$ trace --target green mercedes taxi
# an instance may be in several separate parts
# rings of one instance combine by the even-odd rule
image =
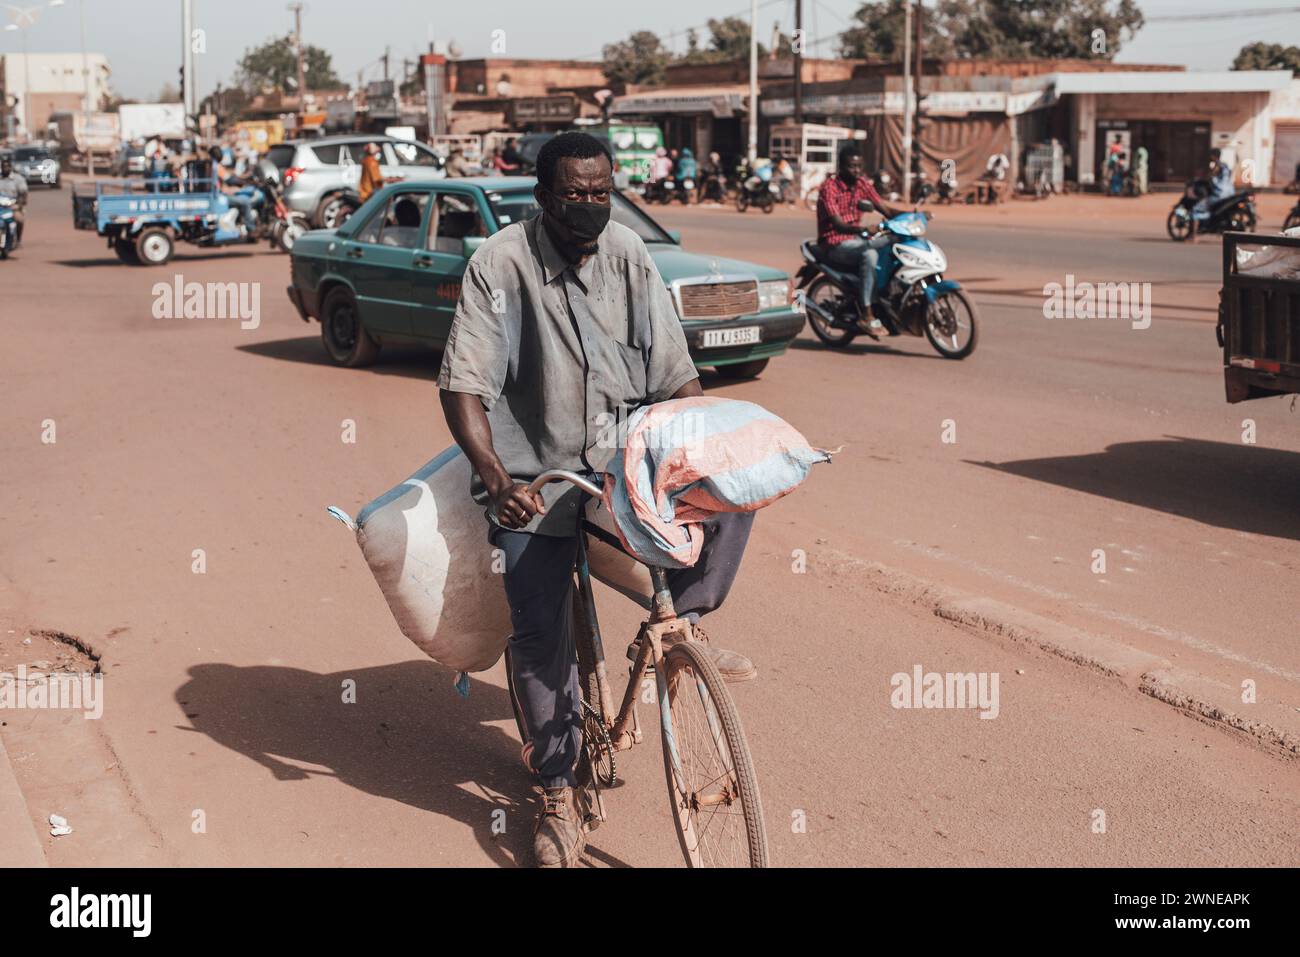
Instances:
[[[292,249],[289,296],[304,321],[320,320],[325,351],[336,364],[359,367],[373,360],[382,344],[419,342],[440,349],[447,339],[467,261],[490,233],[538,214],[531,177],[477,177],[393,184],[376,193],[338,229],[310,231],[299,238]],[[681,247],[678,234],[662,228],[623,195],[612,195],[612,219],[634,230],[642,238],[670,292],[696,364],[733,378],[758,377],[772,357],[782,354],[801,329],[805,318],[793,299],[791,278],[779,270],[743,261],[688,252]]]

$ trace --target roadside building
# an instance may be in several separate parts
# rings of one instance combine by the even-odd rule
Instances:
[[[110,91],[111,72],[106,56],[101,53],[0,53],[0,137],[14,138],[21,131],[41,139],[52,115],[61,112],[97,111]]]
[[[613,98],[609,112],[612,119],[656,125],[663,131],[664,143],[676,148],[689,147],[700,157],[715,149],[725,158],[741,157],[747,150],[749,105],[749,62],[743,59],[711,63],[683,63],[667,66],[663,86],[630,86],[619,96]],[[804,85],[849,80],[861,60],[804,58],[801,74]],[[786,58],[759,60],[758,82],[760,99],[774,86],[779,87],[793,83],[793,59]],[[769,123],[761,122],[759,155],[766,155],[766,134]]]
[[[465,134],[507,130],[546,132],[567,129],[580,119],[599,118],[602,114],[601,101],[608,88],[601,63],[591,61],[489,58],[485,59],[446,60],[444,70],[448,133]]]
[[[1026,164],[1054,154],[1053,176],[1089,188],[1101,183],[1108,149],[1120,150],[1126,163],[1139,146],[1146,146],[1153,186],[1180,185],[1203,169],[1211,147],[1223,148],[1234,162],[1239,178],[1263,186],[1288,182],[1300,157],[1300,87],[1288,71],[1190,72],[1176,66],[1115,64],[1099,61],[960,61],[925,61],[920,93],[920,128],[915,147],[923,172],[934,179],[947,165],[965,185],[983,173],[989,156],[1004,152],[1012,162],[1011,179],[1019,179]],[[869,166],[902,173],[904,88],[898,64],[862,64],[848,80],[803,85],[804,120],[865,130],[864,153]],[[760,103],[763,128],[789,120],[793,111],[792,86],[769,86]]]

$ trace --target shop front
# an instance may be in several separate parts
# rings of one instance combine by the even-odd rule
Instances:
[[[675,87],[635,92],[614,98],[609,111],[611,119],[656,125],[661,129],[665,146],[679,149],[689,146],[697,157],[704,157],[711,151],[718,151],[724,159],[744,156],[747,142],[746,122],[748,89],[744,84],[695,88]]]

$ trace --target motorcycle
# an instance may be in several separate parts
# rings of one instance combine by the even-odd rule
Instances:
[[[934,185],[928,179],[926,174],[923,170],[918,172],[911,182],[911,203],[917,204],[932,200],[936,198],[938,191]]]
[[[881,168],[877,172],[873,178],[873,184],[881,197],[891,202],[896,201],[900,199],[900,195],[895,189],[894,179],[887,169]]]
[[[711,201],[721,203],[725,201],[727,190],[725,179],[719,174],[705,174],[700,191],[699,202],[706,202]]]
[[[311,228],[308,216],[304,213],[290,209],[284,199],[278,169],[268,161],[264,160],[259,164],[255,180],[256,186],[263,194],[272,215],[259,222],[259,237],[266,238],[271,245],[283,252],[290,253],[297,239]]]
[[[903,335],[924,336],[943,358],[962,359],[974,352],[979,332],[976,308],[958,282],[942,277],[948,262],[940,247],[924,238],[929,213],[908,212],[882,222],[878,228],[892,240],[880,250],[872,310],[890,336]],[[868,329],[859,306],[859,289],[857,275],[826,264],[823,251],[815,241],[805,241],[800,248],[805,262],[796,275],[798,294],[815,335],[828,345],[843,347]],[[857,208],[868,213],[875,208],[869,200],[860,200]]]
[[[1282,227],[1284,231],[1294,228],[1300,227],[1300,201],[1298,201],[1287,216]]]
[[[1257,223],[1254,191],[1243,190],[1210,204],[1207,216],[1197,222],[1197,231],[1201,233],[1220,233],[1228,231],[1255,232]],[[1197,203],[1205,194],[1205,185],[1197,180],[1188,184],[1184,194],[1168,215],[1166,225],[1168,235],[1175,241],[1186,241],[1191,235],[1193,220],[1193,210]]]
[[[0,260],[6,259],[15,248],[17,244],[18,226],[15,218],[18,207],[17,201],[10,196],[0,196]]]
[[[695,191],[695,178],[690,176],[677,179],[663,179],[663,198],[658,201],[666,205],[679,198],[682,205],[690,205],[690,201]]]
[[[737,193],[736,203],[737,211],[744,213],[751,204],[761,208],[765,214],[771,214],[780,196],[780,186],[772,180],[770,167],[764,167],[744,178]]]
[[[643,192],[643,198],[647,204],[659,203],[665,205],[669,204],[672,200],[675,187],[674,181],[670,178],[665,177],[660,179],[647,182]]]

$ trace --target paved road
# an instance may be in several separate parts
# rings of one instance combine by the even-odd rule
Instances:
[[[956,274],[1008,292],[980,294],[985,339],[966,363],[940,361],[918,340],[831,352],[806,336],[757,382],[708,388],[768,405],[820,444],[846,448],[804,488],[760,517],[743,577],[712,632],[756,657],[762,678],[735,690],[759,766],[775,861],[786,864],[1299,864],[1300,776],[1296,763],[1033,646],[944,622],[922,605],[866,584],[873,561],[1132,644],[1230,687],[1255,676],[1264,702],[1295,694],[1300,433],[1285,403],[1223,404],[1210,324],[1161,318],[1143,332],[1112,321],[1049,322],[1024,290],[1053,269],[1105,279],[1145,274],[1197,282],[1213,275],[1218,245],[1175,250],[1133,234],[1122,243],[1038,222],[1025,229],[981,227],[960,212],[935,222]],[[421,658],[398,633],[346,530],[324,514],[329,503],[353,510],[449,443],[432,388],[436,355],[404,351],[367,370],[336,370],[282,296],[288,260],[264,250],[183,255],[162,271],[123,267],[91,236],[70,231],[66,193],[34,196],[28,246],[4,270],[4,406],[0,480],[10,492],[0,523],[0,652],[34,627],[75,633],[103,651],[108,673],[104,720],[11,712],[0,730],[34,821],[62,812],[75,834],[44,841],[50,863],[508,865],[527,848],[532,807],[498,666],[460,700],[445,669]],[[630,783],[611,796],[613,819],[592,837],[595,866],[676,863],[656,743],[621,759]],[[806,223],[796,216],[672,210],[690,246],[787,265]],[[180,273],[188,280],[261,282],[262,324],[248,331],[231,320],[154,320],[152,285]],[[999,674],[1000,714],[890,708],[890,676],[914,668]],[[607,594],[601,603],[611,648],[634,629],[634,610]],[[1241,445],[1242,417],[1257,420],[1258,444]],[[1094,548],[1107,550],[1107,574],[1089,571]],[[342,420],[356,421],[357,444],[340,442]],[[957,443],[940,442],[943,419],[956,421]],[[358,703],[341,703],[344,680],[356,680]],[[57,443],[39,442],[45,419],[55,420]],[[194,549],[205,550],[206,574],[193,574]]]

